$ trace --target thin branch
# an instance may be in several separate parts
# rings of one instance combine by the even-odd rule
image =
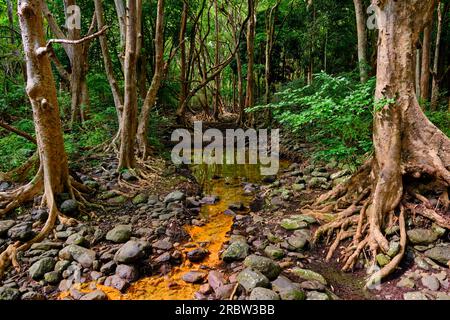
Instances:
[[[27,133],[25,132],[15,128],[7,124],[0,120],[0,127],[1,127],[22,137],[35,144],[37,144],[36,139]]]

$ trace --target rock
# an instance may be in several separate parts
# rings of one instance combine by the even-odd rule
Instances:
[[[328,182],[327,178],[321,177],[312,177],[308,182],[309,186],[312,188],[316,188],[320,187]]]
[[[263,183],[267,183],[268,184],[272,183],[276,181],[277,177],[276,175],[270,175],[268,176],[264,176],[264,178],[262,180]]]
[[[438,239],[439,236],[433,231],[429,229],[423,229],[418,228],[410,230],[407,231],[408,239],[414,244],[430,244],[434,242]]]
[[[327,285],[327,282],[325,278],[321,275],[320,274],[313,271],[296,267],[292,269],[292,273],[301,278],[307,280],[314,280],[318,281],[324,285]]]
[[[203,260],[209,255],[209,251],[205,249],[201,248],[198,248],[188,252],[187,255],[188,260],[192,262],[199,262]]]
[[[429,264],[425,261],[426,260],[421,257],[417,256],[414,259],[415,264],[420,268],[424,270],[429,270],[430,268]]]
[[[129,286],[129,284],[128,282],[117,275],[113,275],[106,278],[104,285],[107,286],[114,288],[120,291],[120,292],[124,292]]]
[[[246,242],[242,241],[236,241],[231,243],[223,253],[222,255],[222,259],[226,262],[238,261],[241,260],[245,259],[248,255],[249,250],[249,246]]]
[[[25,242],[32,239],[33,238],[35,234],[32,230],[32,222],[25,222],[16,225],[10,228],[7,233],[9,238],[13,240]]]
[[[400,288],[406,288],[413,289],[415,286],[415,281],[409,277],[405,276],[398,282],[396,286]]]
[[[296,230],[304,228],[307,228],[308,224],[306,222],[295,219],[286,218],[281,221],[280,226],[285,229],[289,231]]]
[[[54,270],[55,264],[55,262],[53,258],[46,257],[34,263],[29,269],[29,273],[31,278],[35,280],[39,280],[43,278],[45,274],[49,272]]]
[[[290,247],[290,249],[296,251],[304,249],[305,247],[308,243],[310,239],[310,232],[306,230],[298,230],[292,235],[287,239],[287,241]]]
[[[431,275],[424,275],[421,280],[421,282],[424,286],[432,291],[438,291],[440,287],[440,283],[438,279],[435,276]]]
[[[330,174],[327,172],[313,171],[312,173],[311,171],[311,176],[314,177],[325,178],[327,181],[329,177],[330,179]]]
[[[406,294],[405,292],[403,296],[404,300],[428,300],[428,299],[424,293],[420,292],[407,292]]]
[[[260,272],[264,275],[270,280],[276,279],[281,272],[280,266],[274,261],[270,259],[265,257],[259,256],[253,254],[247,257],[244,261],[244,266],[251,268]]]
[[[4,237],[7,233],[9,229],[10,229],[15,225],[15,221],[11,220],[1,220],[0,223],[0,238]]]
[[[130,225],[117,225],[117,226],[110,230],[106,235],[106,240],[111,241],[115,243],[124,243],[130,240],[132,232],[132,226]]]
[[[250,295],[249,300],[262,300],[266,301],[273,300],[280,300],[280,299],[279,295],[275,292],[265,288],[257,287],[253,289]]]
[[[4,192],[5,191],[11,187],[10,183],[9,183],[5,181],[3,182],[1,182],[0,185],[0,192]]]
[[[378,264],[380,267],[384,267],[386,265],[391,261],[390,257],[381,253],[376,256],[376,260]]]
[[[173,245],[168,239],[162,239],[164,240],[159,240],[152,244],[152,247],[156,249],[163,250],[168,250],[172,249]]]
[[[137,195],[132,199],[132,203],[135,205],[140,205],[138,204],[146,203],[148,200],[148,196],[145,194],[141,193]]]
[[[303,289],[310,291],[325,291],[327,287],[318,281],[314,280],[307,280],[309,281],[304,281],[299,284],[299,286]]]
[[[449,301],[450,299],[450,295],[442,292],[437,292],[436,295],[436,300],[442,300]]]
[[[228,210],[229,209],[233,211],[241,211],[245,210],[245,207],[243,203],[241,202],[237,202],[239,203],[233,203],[228,206]]]
[[[119,205],[119,204],[123,204],[128,201],[128,198],[122,195],[118,196],[116,196],[108,200],[109,203]]]
[[[118,265],[115,272],[119,277],[129,282],[132,282],[138,279],[138,272],[137,268],[133,266],[127,265],[121,264],[123,265]]]
[[[20,297],[20,292],[18,289],[7,287],[0,287],[0,301],[11,301],[18,300]]]
[[[122,178],[126,181],[136,181],[137,179],[138,178],[134,176],[131,172],[127,171],[123,172],[121,176],[122,176]]]
[[[299,285],[294,283],[286,277],[281,275],[277,278],[277,279],[272,282],[272,289],[279,294],[282,300],[304,300],[306,297],[304,292],[300,289]]]
[[[285,255],[284,251],[280,248],[272,245],[268,245],[270,246],[265,247],[264,251],[266,255],[272,259],[282,259]]]
[[[44,278],[45,281],[50,284],[57,284],[61,280],[60,273],[56,271],[53,271],[45,273]]]
[[[444,265],[448,265],[450,261],[450,244],[445,244],[443,245],[437,246],[425,252],[425,256],[435,261]]]
[[[188,283],[198,283],[203,281],[206,276],[206,273],[198,271],[191,271],[186,273],[182,276],[182,280]]]
[[[306,185],[304,184],[296,184],[298,183],[292,185],[292,187],[293,191],[298,192],[302,191],[306,189]]]
[[[222,300],[228,300],[233,292],[235,287],[235,284],[227,284],[217,288],[216,292],[215,290],[215,295],[217,299]]]
[[[74,216],[78,214],[78,203],[76,200],[70,199],[63,202],[60,207],[61,213],[65,214],[69,216]]]
[[[207,279],[210,286],[216,293],[218,289],[218,288],[223,286],[225,284],[225,280],[223,274],[217,271],[213,270],[209,272],[208,277]]]
[[[147,252],[150,248],[149,243],[144,241],[138,241],[130,240],[121,247],[117,252],[114,257],[114,259],[116,262],[125,264],[132,263],[146,256]]]
[[[331,174],[330,178],[331,180],[335,180],[344,176],[350,173],[348,170],[343,170],[339,171],[335,173]]]
[[[306,300],[330,300],[329,296],[325,293],[320,292],[316,291],[309,291],[306,296]]]
[[[44,242],[33,243],[30,249],[33,250],[41,250],[46,251],[54,249],[61,249],[63,246],[63,244],[59,242],[42,241]]]
[[[259,287],[268,287],[270,283],[268,278],[260,272],[258,271],[253,270],[250,268],[246,268],[238,274],[237,279],[238,283],[244,287],[244,288],[247,292],[251,292],[254,288]]]
[[[185,194],[182,192],[177,190],[177,191],[172,192],[167,195],[164,199],[164,203],[169,203],[179,201],[183,201],[185,198]]]
[[[155,259],[155,262],[158,263],[164,263],[170,261],[171,257],[171,254],[168,252],[166,252],[162,254]]]
[[[108,298],[106,294],[102,291],[100,290],[96,290],[92,292],[87,294],[80,298],[80,300],[96,301],[101,300],[108,300]]]
[[[116,263],[113,261],[109,261],[100,268],[100,272],[106,275],[109,275],[115,272],[116,267]]]
[[[54,271],[61,273],[65,270],[70,266],[71,262],[67,260],[61,260],[55,263]]]
[[[92,265],[96,257],[96,255],[95,251],[88,249],[82,247],[77,245],[68,245],[68,246],[64,248],[59,252],[59,256],[61,259],[68,260],[74,260],[81,264],[84,268],[90,268]]]
[[[387,253],[388,256],[392,258],[397,255],[400,249],[400,243],[396,241],[391,241],[389,244],[389,249]]]
[[[199,201],[203,204],[213,204],[217,203],[220,199],[218,196],[212,195],[211,196],[207,196],[201,199],[203,200]]]
[[[24,293],[21,298],[21,300],[30,301],[42,301],[46,300],[44,296],[41,294],[37,292],[31,291]]]
[[[83,247],[87,247],[89,245],[89,241],[80,234],[79,233],[75,233],[75,234],[70,235],[67,239],[65,243],[69,245],[71,244],[78,245]]]

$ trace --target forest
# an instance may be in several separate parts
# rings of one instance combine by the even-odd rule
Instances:
[[[0,9],[0,300],[450,300],[450,0],[3,0]]]

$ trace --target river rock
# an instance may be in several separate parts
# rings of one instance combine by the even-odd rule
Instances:
[[[121,247],[116,253],[114,257],[114,261],[125,264],[132,263],[146,256],[147,252],[150,248],[150,244],[145,241],[140,241],[130,240]]]
[[[273,300],[280,300],[280,298],[278,294],[272,290],[260,287],[255,287],[252,291],[250,295],[249,300],[262,300],[266,301]]]
[[[56,271],[53,271],[45,273],[44,278],[45,281],[50,284],[54,284],[52,285],[59,283],[59,282],[61,279],[60,273]]]
[[[172,249],[173,245],[168,239],[161,239],[163,240],[159,240],[153,243],[152,246],[153,248],[161,250],[168,250]]]
[[[273,260],[266,257],[258,256],[253,254],[247,257],[244,261],[244,265],[260,272],[266,276],[270,280],[276,279],[281,272],[280,266]]]
[[[32,250],[41,250],[45,251],[55,249],[61,249],[63,245],[63,244],[59,242],[43,241],[44,242],[40,242],[32,244],[31,249]]]
[[[223,286],[225,284],[225,280],[223,274],[217,271],[213,270],[209,272],[208,277],[207,279],[210,286],[216,293],[218,289],[218,288]]]
[[[419,292],[408,292],[403,295],[404,300],[428,300],[427,296],[423,293],[418,291]]]
[[[321,177],[312,177],[308,182],[309,186],[312,188],[319,188],[319,187],[323,188],[323,186],[327,185],[328,181],[327,178]]]
[[[75,233],[75,234],[70,235],[67,239],[65,243],[69,245],[71,244],[78,245],[83,247],[87,247],[89,245],[89,241],[79,233]]]
[[[281,221],[280,226],[285,229],[289,231],[296,230],[304,228],[305,228],[309,225],[306,222],[295,219],[287,218],[286,218]]]
[[[266,247],[265,247],[264,251],[266,255],[272,259],[278,260],[276,259],[282,259],[285,255],[284,250],[274,245],[270,245]]]
[[[296,267],[291,270],[293,274],[303,279],[308,280],[316,280],[325,285],[327,285],[327,282],[325,278],[321,275],[311,270],[303,269]]]
[[[120,291],[120,292],[124,292],[129,286],[129,284],[128,282],[117,275],[113,275],[106,278],[104,285],[107,286],[114,288]]]
[[[61,204],[60,209],[62,213],[67,215],[70,216],[74,216],[78,214],[78,203],[76,200],[70,199],[68,200],[66,200]]]
[[[238,261],[241,260],[245,259],[248,255],[249,249],[249,245],[244,241],[234,241],[229,245],[223,253],[222,255],[222,259],[226,262]]]
[[[110,275],[110,274],[114,273],[115,269],[116,269],[116,265],[115,261],[109,261],[100,268],[100,272],[106,275]]]
[[[96,290],[92,292],[87,294],[80,298],[80,300],[94,301],[107,300],[109,300],[108,299],[107,295],[102,291],[100,290]]]
[[[188,252],[186,255],[189,261],[194,262],[199,262],[203,260],[209,255],[209,251],[205,249],[201,248],[198,248]]]
[[[115,272],[119,277],[129,282],[130,282],[134,281],[138,279],[138,271],[136,267],[130,265],[126,265],[123,264],[119,265],[118,265]]]
[[[0,301],[11,301],[18,300],[20,297],[20,292],[18,289],[7,287],[0,287]]]
[[[13,240],[15,240],[24,242],[30,240],[34,237],[35,233],[32,230],[32,222],[25,222],[16,225],[10,228],[7,233],[9,238]]]
[[[46,300],[45,296],[37,292],[31,291],[25,293],[21,296],[21,300],[30,301],[42,301]]]
[[[191,271],[186,273],[182,276],[182,280],[188,283],[198,283],[203,281],[206,276],[206,274],[205,272],[195,271]]]
[[[68,245],[59,252],[59,256],[61,259],[68,260],[74,260],[81,264],[84,268],[90,268],[92,265],[96,257],[96,255],[95,251],[88,249],[82,247],[77,245]]]
[[[272,289],[279,294],[282,300],[303,300],[306,298],[305,294],[300,288],[298,284],[292,282],[291,280],[284,276],[280,275],[279,277],[272,282]]]
[[[440,287],[440,283],[438,279],[435,276],[431,275],[424,275],[421,279],[421,283],[427,288],[432,291],[438,291]]]
[[[444,265],[448,265],[450,261],[450,244],[446,244],[440,245],[428,250],[425,252],[425,256],[435,261]]]
[[[132,226],[130,225],[117,225],[117,226],[110,230],[106,235],[106,240],[111,241],[115,243],[124,243],[130,240],[132,232]]]
[[[233,203],[228,206],[228,210],[229,209],[233,211],[241,211],[245,210],[245,207],[243,203],[241,202],[236,202],[238,203]]]
[[[296,230],[293,235],[290,236],[287,240],[289,247],[289,249],[296,251],[304,249],[307,244],[309,243],[310,239],[311,236],[309,231],[307,230]]]
[[[53,258],[48,257],[40,260],[34,263],[29,269],[29,273],[32,279],[37,280],[39,280],[43,278],[46,273],[54,270],[55,262]]]
[[[268,287],[270,283],[268,278],[260,272],[258,271],[253,270],[250,268],[246,268],[238,274],[237,279],[238,283],[244,287],[244,288],[247,292],[251,292],[254,288],[259,287]]]
[[[0,238],[5,236],[7,234],[8,230],[12,228],[15,224],[15,221],[11,220],[1,220],[0,223]]]
[[[329,296],[325,293],[316,291],[308,291],[306,295],[306,300],[330,300]]]
[[[169,203],[179,201],[183,201],[185,198],[185,194],[182,192],[177,190],[177,191],[172,192],[167,195],[164,199],[164,203]]]
[[[417,228],[415,229],[409,230],[407,231],[408,239],[414,244],[430,244],[434,242],[438,239],[438,234],[437,234],[433,231],[429,229],[425,229]]]
[[[396,285],[397,287],[402,288],[406,288],[413,289],[415,286],[415,281],[409,277],[407,276],[405,276],[400,279],[400,280]]]
[[[56,262],[54,269],[54,271],[61,273],[65,270],[70,266],[71,262],[67,260],[58,260],[60,261]]]
[[[148,200],[148,196],[145,194],[141,193],[137,195],[132,199],[132,203],[135,205],[140,205],[138,204],[146,203]]]

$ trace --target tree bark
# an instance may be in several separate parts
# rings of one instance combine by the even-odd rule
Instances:
[[[432,86],[431,101],[430,107],[434,112],[436,109],[439,101],[439,93],[440,89],[439,88],[440,85],[439,72],[440,48],[442,31],[443,16],[443,12],[444,4],[440,1],[437,9],[438,13],[436,40],[434,57],[433,68]]]
[[[271,59],[273,48],[274,33],[275,29],[275,24],[276,12],[282,0],[277,0],[276,4],[272,7],[267,10],[266,17],[266,35],[265,58],[265,104],[268,104],[270,102],[271,86]]]
[[[118,170],[127,169],[131,169],[135,167],[135,154],[134,150],[136,138],[137,124],[137,93],[136,70],[137,29],[137,0],[127,0],[127,7],[126,32],[126,40],[124,66],[125,76],[124,112],[123,110],[121,129],[121,135]]]
[[[162,81],[164,65],[164,0],[158,0],[157,7],[157,16],[155,32],[155,69],[152,82],[145,98],[140,116],[137,134],[137,140],[139,149],[144,159],[148,157],[148,149],[149,119],[151,110],[156,101],[158,92]]]
[[[245,106],[241,110],[239,118],[241,123],[244,119],[244,109],[251,108],[254,104],[254,87],[255,83],[254,78],[254,54],[256,23],[255,0],[248,0],[248,10],[249,18],[247,26],[247,53],[248,57],[247,70],[247,84],[246,91]]]
[[[430,69],[431,53],[430,55],[431,49],[431,41],[433,26],[432,22],[424,28],[423,36],[422,51],[421,71],[420,84],[420,91],[421,95],[420,96],[423,101],[428,101],[430,97]]]
[[[355,9],[356,17],[357,32],[358,44],[358,56],[360,75],[360,79],[362,83],[366,82],[368,78],[368,73],[367,68],[368,64],[367,57],[367,40],[366,25],[366,21],[364,12],[364,8],[362,0],[353,0]]]

